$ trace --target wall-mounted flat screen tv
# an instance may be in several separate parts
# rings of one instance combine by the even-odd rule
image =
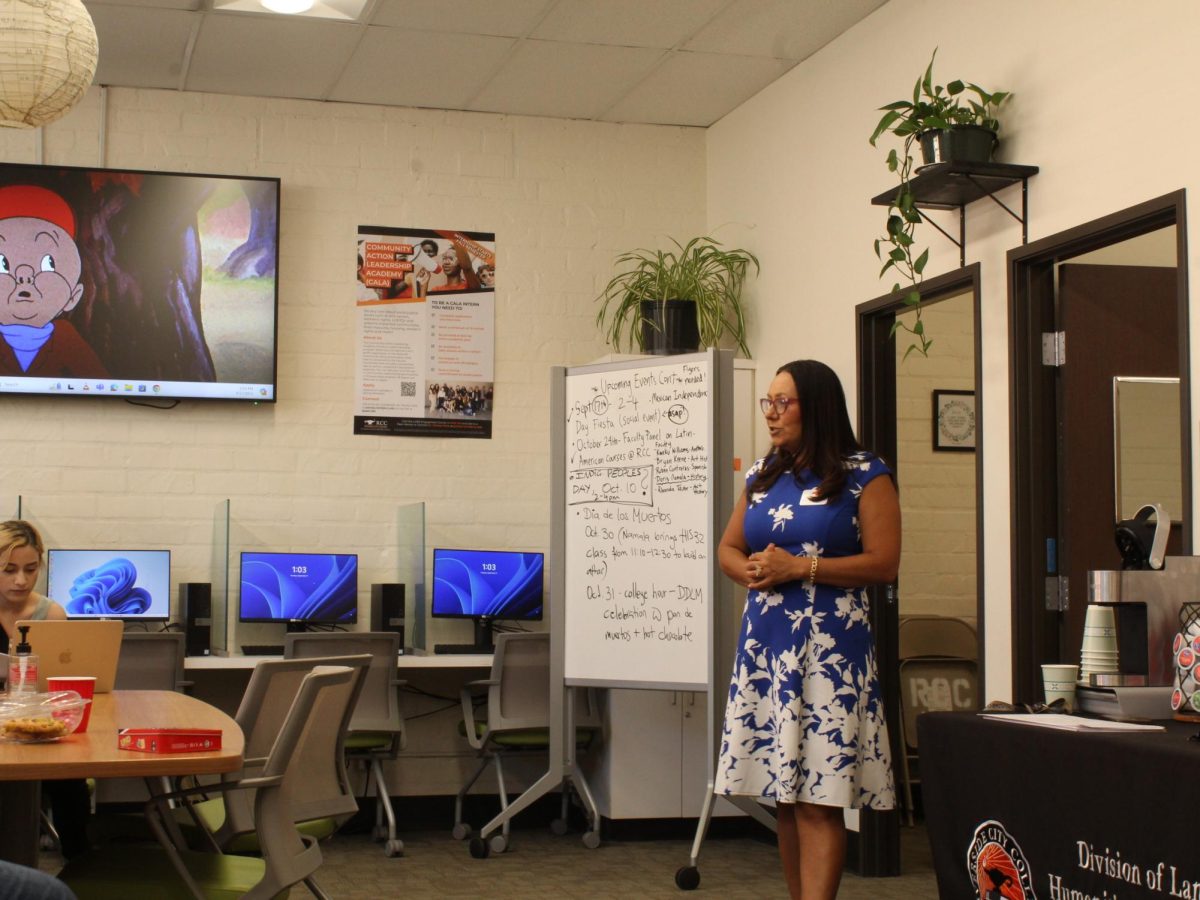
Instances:
[[[0,163],[0,393],[119,397],[130,400],[204,398],[268,402],[276,400],[279,179]]]
[[[239,620],[243,622],[280,622],[294,624],[354,624],[357,620],[357,556],[353,554],[256,552],[242,551],[240,562],[240,597]]]
[[[116,618],[132,620],[167,621],[170,616],[170,550],[111,550],[50,548],[47,552],[47,596],[62,605],[70,618]]]

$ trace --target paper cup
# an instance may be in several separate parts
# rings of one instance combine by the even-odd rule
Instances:
[[[94,693],[96,678],[91,676],[59,676],[47,678],[47,688],[49,692],[75,690],[82,699],[89,701],[84,707],[83,716],[74,733],[83,733],[87,730]]]
[[[1045,699],[1047,704],[1062,698],[1066,703],[1068,711],[1074,711],[1075,705],[1075,689],[1079,674],[1079,666],[1068,664],[1043,664],[1042,668]]]

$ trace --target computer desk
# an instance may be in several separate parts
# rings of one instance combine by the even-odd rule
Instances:
[[[402,675],[413,670],[490,669],[492,662],[492,654],[438,654],[413,652],[397,656],[397,666]],[[185,661],[185,671],[240,670],[250,670],[260,661],[268,659],[276,659],[281,657],[257,656],[245,656],[240,654],[225,656],[188,656]]]

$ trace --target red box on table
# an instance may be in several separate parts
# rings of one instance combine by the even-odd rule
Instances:
[[[222,731],[217,729],[173,728],[123,728],[118,730],[118,749],[155,753],[196,752],[217,750],[221,749]]]

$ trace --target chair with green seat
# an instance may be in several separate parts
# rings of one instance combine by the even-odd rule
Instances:
[[[384,842],[385,853],[390,857],[403,856],[404,843],[396,837],[396,820],[383,770],[384,763],[396,760],[406,743],[405,726],[399,703],[399,688],[406,683],[397,677],[397,662],[401,648],[399,633],[392,632],[298,632],[285,635],[284,659],[347,654],[370,653],[371,664],[351,722],[346,742],[347,760],[361,762],[368,771],[363,794],[375,793],[375,821],[373,837]]]
[[[157,796],[146,803],[147,816],[163,849],[113,846],[68,863],[58,875],[80,900],[140,897],[218,899],[241,897],[256,900],[287,897],[290,886],[303,882],[316,898],[328,899],[313,877],[323,859],[317,840],[299,833],[294,822],[344,800],[338,781],[347,781],[343,758],[344,733],[366,669],[362,666],[316,666],[302,673],[295,693],[278,720],[279,730],[254,775],[216,785],[227,799],[253,794],[254,820],[262,851],[261,858],[182,849],[171,841],[171,800],[186,801],[199,792],[215,790],[210,784]]]
[[[524,752],[546,753],[549,745],[550,703],[550,634],[542,633],[509,633],[497,635],[490,678],[467,683],[460,692],[462,715],[459,728],[479,757],[477,769],[456,795],[453,836],[461,841],[471,835],[471,828],[463,819],[464,798],[490,763],[495,767],[501,811],[507,810],[508,802],[502,759],[503,755]],[[576,748],[584,749],[600,728],[586,702],[576,717]],[[488,843],[492,852],[504,852],[509,844],[510,824],[507,819]],[[558,833],[564,833],[569,792],[564,785],[562,818],[551,826]],[[486,692],[486,713],[482,720],[476,718],[476,701],[485,688]]]
[[[364,680],[371,661],[369,656],[361,654],[290,660],[263,660],[255,666],[235,717],[245,737],[245,762],[241,772],[223,777],[222,781],[233,781],[256,776],[263,765],[303,680],[314,667],[320,665],[344,665],[361,671]],[[224,853],[259,853],[260,844],[255,825],[254,807],[255,799],[251,791],[231,794],[225,793],[175,810],[174,819],[192,847],[207,845],[210,836]],[[305,805],[298,808],[311,813],[293,820],[301,833],[319,840],[329,837],[347,819],[357,811],[357,803],[343,764],[337,771],[325,768],[312,776],[327,781],[334,777],[342,780],[328,784],[325,790],[330,799],[319,805]]]

